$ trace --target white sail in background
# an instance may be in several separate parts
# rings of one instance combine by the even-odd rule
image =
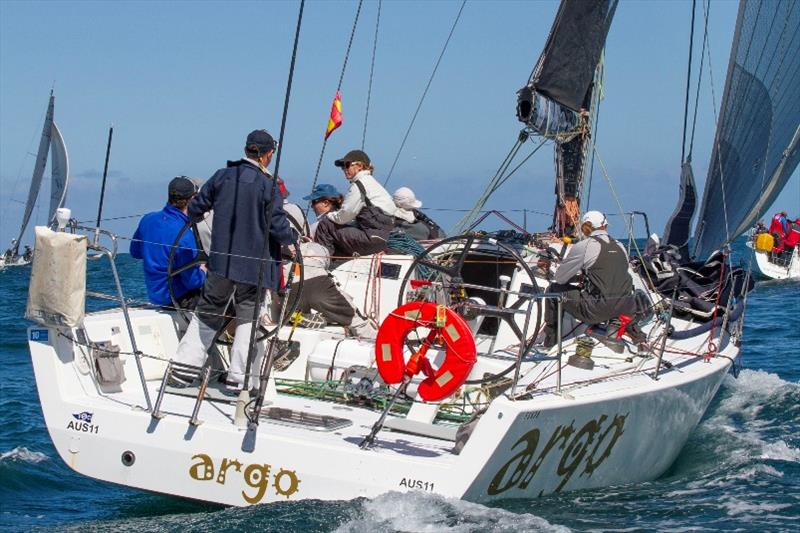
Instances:
[[[48,213],[48,223],[53,221],[58,208],[62,207],[65,201],[66,197],[69,178],[69,162],[67,150],[62,136],[55,122],[52,122],[51,137],[51,178],[50,205]]]
[[[16,240],[16,247],[17,249],[28,224],[39,193],[48,155],[48,151],[50,147],[52,130],[54,107],[54,97],[51,90],[48,108],[39,147],[23,218],[19,234]],[[15,248],[14,253],[18,251]]]

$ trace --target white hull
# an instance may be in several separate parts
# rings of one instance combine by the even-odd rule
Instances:
[[[509,498],[529,498],[549,493],[636,482],[657,478],[671,465],[708,406],[739,350],[726,334],[717,340],[723,356],[703,361],[709,335],[668,342],[665,358],[673,365],[653,380],[657,358],[617,355],[600,345],[594,349],[595,370],[588,371],[565,365],[562,372],[562,390],[557,392],[556,360],[540,358],[523,362],[517,394],[536,381],[529,398],[515,400],[505,394],[493,399],[460,454],[453,453],[454,441],[439,432],[454,433],[458,424],[430,423],[430,404],[416,404],[407,418],[433,431],[426,435],[383,429],[371,450],[358,447],[380,414],[374,409],[276,392],[273,378],[266,405],[302,414],[343,419],[344,426],[328,430],[263,418],[255,435],[234,426],[235,404],[204,400],[199,411],[200,426],[188,424],[195,398],[167,392],[160,410],[167,415],[158,421],[147,412],[133,356],[123,356],[127,380],[118,388],[98,387],[87,349],[67,338],[77,336],[77,330],[34,327],[29,329],[30,349],[45,421],[59,455],[75,471],[94,478],[151,491],[231,505],[241,505],[301,499],[346,499],[375,496],[390,491],[420,490],[480,502]],[[154,357],[143,359],[150,397],[156,398],[164,368],[178,341],[172,315],[161,311],[136,309],[130,313],[140,350]],[[325,359],[325,340],[336,337],[330,330],[298,330],[295,338],[301,341],[301,355],[277,378],[314,379],[315,372],[334,361]],[[131,350],[121,311],[88,314],[83,325],[93,341],[112,340],[125,353]],[[337,357],[336,365],[373,364],[373,345],[351,340]],[[480,357],[471,377],[506,367],[513,358],[506,351]],[[394,284],[383,279],[388,301],[397,293]],[[356,291],[360,282],[351,265],[349,280]],[[575,351],[574,343],[565,342],[564,360]],[[674,319],[677,331],[697,325]]]
[[[778,280],[789,279],[800,279],[800,257],[796,246],[790,258],[783,264],[777,264],[769,260],[769,253],[753,250],[753,254],[755,258],[756,270],[765,277]],[[747,246],[751,246],[750,241]]]
[[[18,259],[8,262],[2,258],[0,258],[0,269],[7,267],[13,267],[26,266],[31,264],[31,260],[26,260],[21,257],[16,258]]]

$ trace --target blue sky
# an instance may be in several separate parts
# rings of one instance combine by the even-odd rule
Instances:
[[[17,231],[50,87],[56,85],[56,118],[69,150],[72,181],[68,204],[81,221],[95,218],[108,125],[113,122],[115,130],[104,216],[112,217],[136,215],[162,207],[170,177],[184,174],[206,179],[228,159],[239,158],[246,133],[262,126],[278,135],[298,3],[292,2],[20,2],[0,1],[0,247],[4,248]],[[539,55],[558,5],[554,2],[469,1],[388,187],[390,192],[401,185],[411,186],[428,208],[457,209],[470,208],[513,143],[521,126],[515,118],[516,90],[525,83]],[[690,2],[620,2],[607,44],[605,82],[597,145],[625,209],[648,211],[654,229],[660,232],[677,199]],[[387,173],[461,2],[383,2],[366,146],[381,180]],[[280,172],[297,202],[310,189],[357,2],[309,1],[306,6]],[[345,123],[329,141],[319,180],[344,188],[345,182],[331,161],[361,143],[377,4],[368,0],[365,4],[342,88]],[[553,202],[553,150],[546,146],[491,199],[488,207],[551,212]],[[717,107],[722,96],[737,2],[712,1],[709,33]],[[708,72],[704,73],[693,161],[700,191],[706,174],[715,125]],[[608,187],[596,167],[590,207],[617,212]],[[797,212],[800,208],[800,181],[797,171],[774,206]],[[131,236],[137,217],[108,223],[109,229]],[[449,228],[460,216],[453,211],[428,212]],[[530,228],[544,229],[551,222],[546,215],[528,216]]]

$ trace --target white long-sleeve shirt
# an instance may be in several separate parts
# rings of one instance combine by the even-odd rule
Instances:
[[[362,170],[355,175],[351,180],[350,186],[345,196],[341,209],[335,212],[327,214],[329,219],[338,224],[346,224],[352,221],[366,205],[359,189],[355,182],[360,181],[364,187],[366,195],[372,204],[389,216],[394,216],[396,207],[390,195],[375,179],[368,170]]]

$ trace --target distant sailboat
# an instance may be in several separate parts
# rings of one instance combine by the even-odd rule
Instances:
[[[48,149],[50,153],[51,183],[48,216],[48,224],[53,221],[58,208],[62,207],[66,199],[69,177],[69,164],[67,150],[61,133],[53,119],[54,111],[54,96],[51,90],[49,102],[27,200],[21,226],[17,238],[12,241],[10,246],[0,259],[0,266],[18,266],[30,264],[32,253],[27,246],[27,251],[20,255],[19,250],[21,241],[29,222],[39,194],[48,158]]]

